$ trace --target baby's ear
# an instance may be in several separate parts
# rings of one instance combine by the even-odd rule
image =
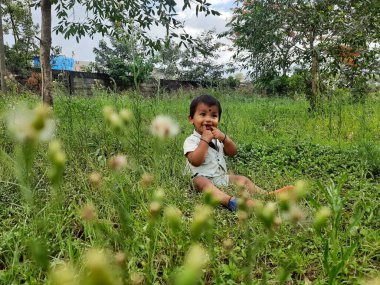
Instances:
[[[193,117],[189,115],[188,118],[189,123],[192,124],[193,124]]]

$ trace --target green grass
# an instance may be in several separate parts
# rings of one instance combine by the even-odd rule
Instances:
[[[200,242],[208,252],[210,261],[203,270],[200,284],[247,284],[247,279],[254,284],[304,284],[308,280],[313,284],[357,284],[367,278],[373,278],[379,271],[380,234],[379,230],[380,124],[380,97],[373,96],[364,103],[354,104],[344,101],[326,103],[324,112],[310,115],[307,102],[303,99],[263,98],[215,91],[211,93],[220,99],[223,109],[220,128],[238,143],[239,154],[229,161],[229,168],[233,172],[251,177],[257,184],[269,190],[293,183],[300,179],[308,181],[308,195],[300,200],[297,206],[306,217],[301,223],[285,222],[274,230],[263,226],[257,213],[243,223],[236,214],[219,207],[215,208],[199,239],[192,235],[193,212],[197,204],[204,204],[203,196],[190,189],[188,178],[182,175],[185,160],[182,154],[182,142],[193,130],[187,120],[189,104],[195,93],[181,93],[176,97],[144,99],[134,94],[114,95],[98,94],[92,98],[59,96],[55,98],[54,116],[57,121],[56,137],[60,139],[67,158],[62,182],[55,185],[49,179],[49,169],[53,167],[47,154],[47,143],[38,145],[29,177],[34,200],[33,204],[25,202],[17,167],[20,157],[17,145],[8,134],[4,120],[0,125],[0,284],[54,284],[50,271],[55,265],[70,261],[88,285],[93,284],[89,276],[95,274],[85,261],[85,252],[90,248],[106,248],[111,259],[119,250],[126,255],[126,261],[120,266],[103,267],[117,275],[123,284],[138,284],[132,279],[142,273],[146,284],[180,284],[178,272],[186,272],[188,265],[182,267],[187,252],[192,244]],[[162,141],[151,136],[149,128],[154,116],[167,113],[179,123],[181,130],[177,137]],[[115,133],[103,117],[102,108],[110,104],[117,110],[128,107],[135,116],[124,132]],[[163,208],[173,204],[183,213],[180,227],[173,232],[162,214],[154,218],[150,213],[150,202],[159,200]],[[326,228],[319,232],[313,228],[314,215],[322,205],[330,206],[333,214]],[[23,101],[33,107],[38,99],[26,96],[0,98],[0,113],[4,114],[18,102]],[[120,153],[126,154],[129,166],[120,172],[114,172],[108,166],[109,158]],[[96,209],[97,219],[89,221],[82,220],[80,213],[85,203],[91,203]],[[101,187],[95,188],[89,184],[88,177],[91,172],[99,172],[103,176]],[[144,173],[152,174],[155,178],[150,185],[144,186],[139,182]],[[153,194],[158,189],[163,189],[165,195],[162,201]],[[232,249],[226,250],[222,244],[227,239],[232,239]],[[237,189],[227,189],[232,194],[238,195]],[[265,202],[275,201],[271,198],[260,197]]]

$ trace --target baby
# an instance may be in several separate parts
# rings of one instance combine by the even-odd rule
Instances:
[[[217,128],[222,114],[222,108],[219,101],[215,97],[208,95],[201,95],[193,100],[190,105],[189,121],[194,127],[193,134],[186,138],[184,145],[184,154],[187,158],[186,167],[191,173],[194,187],[199,191],[211,191],[213,197],[230,210],[237,211],[237,199],[221,191],[220,188],[232,184],[240,186],[253,193],[264,194],[277,193],[295,188],[292,186],[287,186],[272,192],[265,191],[253,183],[249,178],[239,175],[232,175],[227,173],[227,168],[224,156],[234,156],[237,152],[237,148],[235,142],[228,136]],[[255,202],[252,200],[247,200],[247,206],[252,207]]]

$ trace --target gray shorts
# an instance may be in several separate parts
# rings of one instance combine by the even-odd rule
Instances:
[[[224,174],[219,176],[211,177],[205,176],[197,173],[191,177],[192,179],[198,176],[203,176],[210,180],[216,187],[227,187],[229,184],[229,176],[228,174]]]

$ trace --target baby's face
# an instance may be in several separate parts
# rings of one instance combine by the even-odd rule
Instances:
[[[206,130],[211,130],[218,127],[219,117],[219,108],[216,106],[209,106],[203,103],[199,103],[197,106],[193,117],[189,117],[189,122],[194,125],[195,130],[200,134],[202,135],[202,133]]]

